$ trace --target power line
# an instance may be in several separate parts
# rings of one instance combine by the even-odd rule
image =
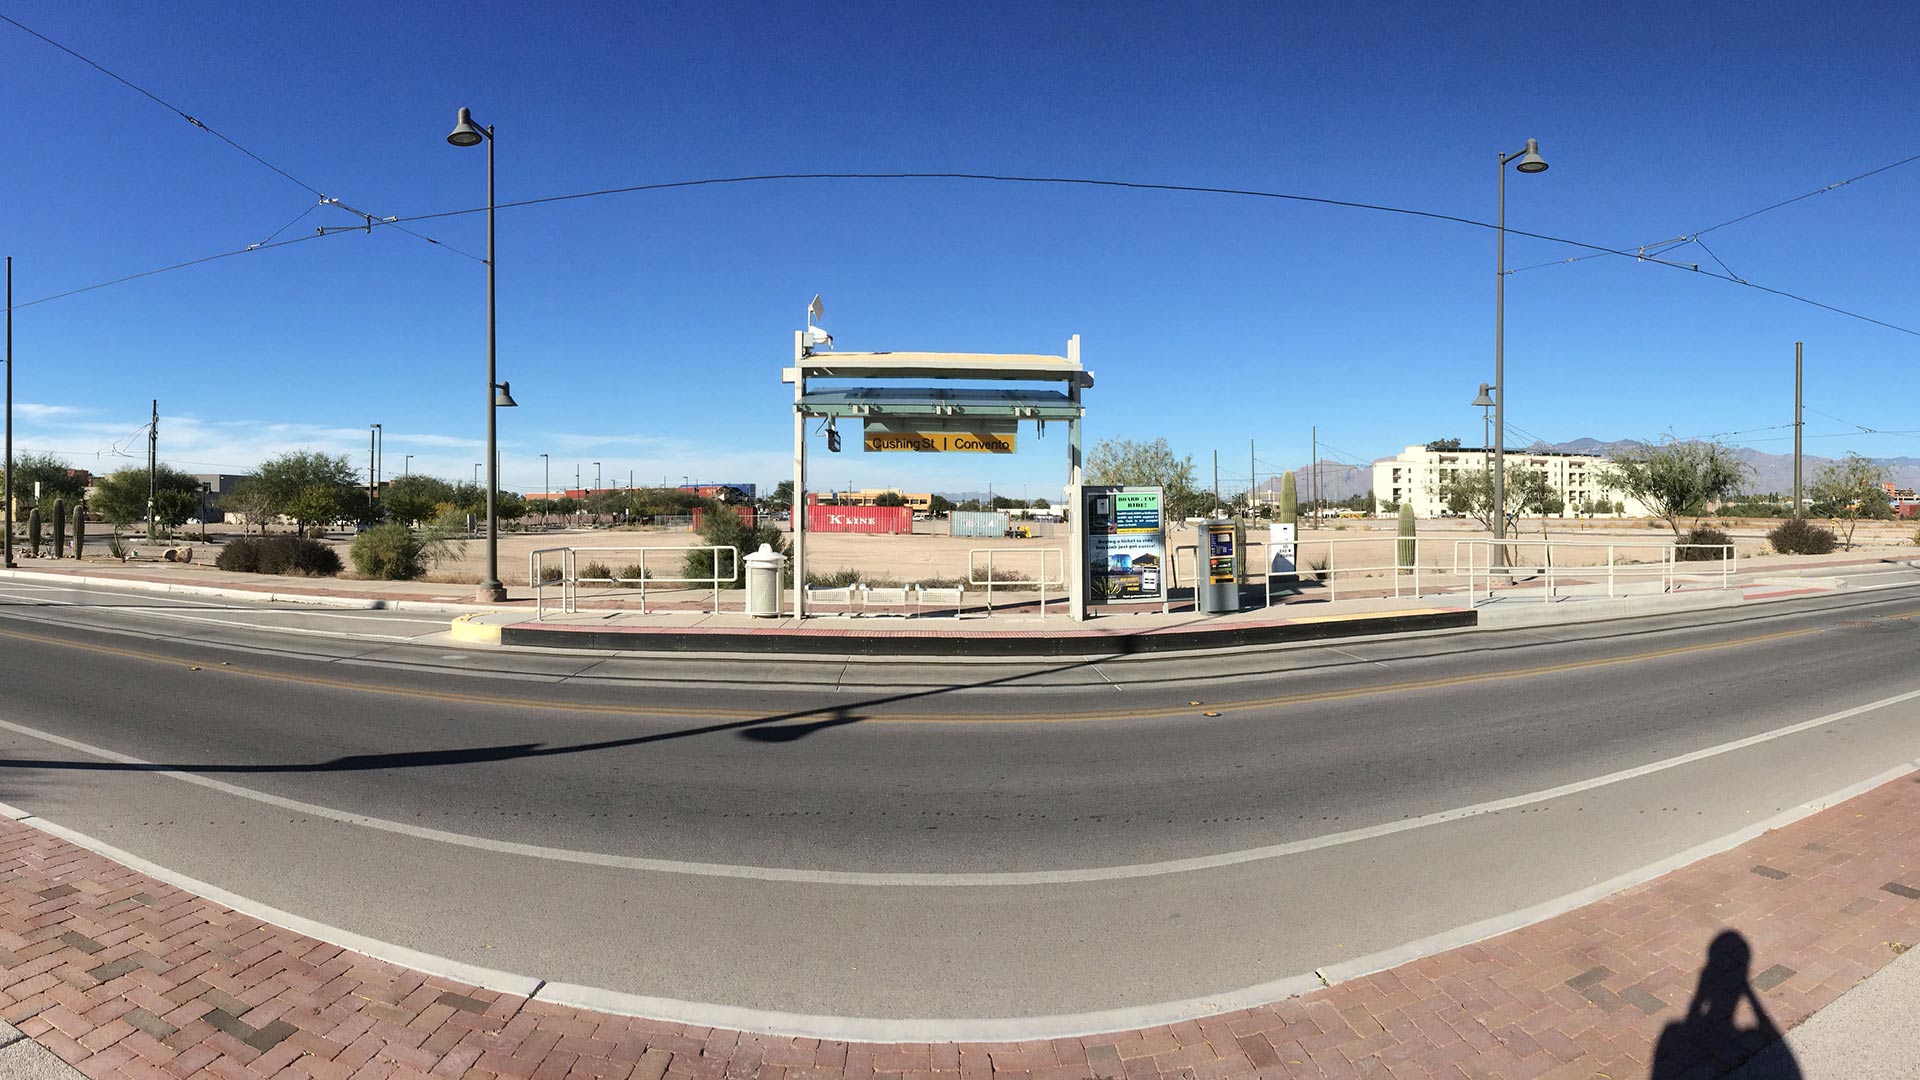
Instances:
[[[168,110],[195,127],[212,135],[254,161],[314,195],[323,203],[328,201],[327,196],[317,188],[251,150],[187,112],[78,51],[0,12],[0,19],[74,58]],[[404,233],[483,263],[478,257],[428,236],[402,228]]]
[[[494,205],[491,209],[510,209],[610,195],[709,186],[788,181],[837,180],[950,180],[1024,184],[1046,184],[1221,195],[1291,201],[1408,216],[1494,230],[1497,225],[1452,214],[1313,196],[1235,188],[1066,177],[1034,177],[996,174],[907,172],[903,173],[807,173],[763,174],[653,183],[534,198]],[[1510,228],[1505,231],[1514,235],[1584,248],[1594,252],[1656,263],[1754,289],[1919,338],[1918,330],[1723,273],[1702,270],[1698,265],[1681,264],[1646,255],[1556,236]],[[405,223],[476,214],[491,208],[485,206],[401,217],[367,218],[361,229],[370,233],[374,227],[400,227]],[[208,261],[223,255],[136,274],[34,301],[38,303]],[[346,230],[328,227],[315,235],[329,235]],[[448,246],[424,237],[439,246]]]
[[[498,210],[619,194],[708,186],[789,181],[832,180],[950,180],[1000,183],[1069,185],[1230,196],[1292,201],[1408,216],[1493,230],[1500,228],[1496,224],[1451,214],[1314,196],[1249,189],[1070,177],[1047,177],[951,172],[901,172],[893,173],[800,173],[766,174],[653,183],[542,197],[495,205]],[[1766,286],[1730,274],[1703,270],[1696,264],[1682,264],[1661,259],[1642,250],[1635,252],[1524,230],[1507,228],[1509,234],[1582,248],[1596,253],[1650,262],[1754,289],[1919,338],[1920,331],[1784,290]],[[484,207],[392,218],[387,225],[480,213]]]
[[[1688,243],[1696,243],[1713,258],[1732,279],[1744,284],[1699,238],[1705,234],[1867,178],[1920,160],[1919,153],[1803,194],[1783,200],[1694,232],[1640,247],[1640,255],[1649,260]],[[1531,265],[1508,271],[1511,274],[1583,261],[1603,253],[1596,252],[1592,255],[1570,257]]]
[[[121,277],[15,304],[17,310],[132,281],[254,252],[274,249],[318,239],[330,234],[316,233],[267,243],[253,244],[245,247],[158,268],[126,275]]]

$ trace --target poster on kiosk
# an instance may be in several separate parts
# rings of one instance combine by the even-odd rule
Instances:
[[[1147,601],[1164,602],[1167,596],[1168,572],[1163,490],[1159,487],[1089,486],[1084,489],[1082,521],[1086,529],[1087,603],[1094,604]]]

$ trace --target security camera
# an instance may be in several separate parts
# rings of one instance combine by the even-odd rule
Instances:
[[[821,327],[809,325],[805,332],[805,342],[809,349],[822,346],[828,349],[833,348],[833,337]]]

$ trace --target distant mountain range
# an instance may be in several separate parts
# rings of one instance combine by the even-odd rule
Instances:
[[[1744,488],[1750,493],[1787,493],[1792,490],[1793,464],[1792,453],[1769,453],[1747,447],[1733,447],[1734,455],[1753,469]],[[1372,467],[1323,460],[1320,464],[1320,482],[1324,499],[1338,501],[1372,489]],[[1636,439],[1605,441],[1588,437],[1555,444],[1538,443],[1528,446],[1509,446],[1508,453],[1523,453],[1530,450],[1546,450],[1606,456],[1646,448],[1651,444]],[[1874,459],[1889,470],[1891,479],[1901,488],[1920,488],[1920,457],[1906,456]],[[1803,480],[1810,483],[1822,468],[1834,462],[1835,458],[1806,454],[1803,459]],[[1299,495],[1304,501],[1308,496],[1308,478],[1312,466],[1303,464],[1295,469]],[[1260,490],[1278,492],[1281,482],[1279,476],[1260,481]]]

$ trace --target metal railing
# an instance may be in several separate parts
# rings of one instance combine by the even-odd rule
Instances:
[[[1681,577],[1696,578],[1703,575],[1678,571],[1680,549],[1719,550],[1719,589],[1730,588],[1737,561],[1737,550],[1733,544],[1692,544],[1675,542],[1579,540],[1509,538],[1499,541],[1488,539],[1454,539],[1454,573],[1467,577],[1469,606],[1480,604],[1481,583],[1488,601],[1500,578],[1513,587],[1516,577],[1541,578],[1541,602],[1552,602],[1558,595],[1564,577],[1587,583],[1604,572],[1606,596],[1626,595],[1622,587],[1638,581],[1656,582],[1660,593],[1674,593]],[[1556,549],[1604,550],[1605,563],[1567,566],[1553,556]],[[1517,549],[1523,553],[1538,550],[1539,560],[1516,566],[1509,554],[1495,561],[1495,548]],[[1620,551],[1652,552],[1653,559],[1620,559]],[[1464,549],[1467,557],[1463,568],[1460,555]]]
[[[1059,548],[969,548],[968,584],[985,587],[988,615],[993,613],[993,586],[1038,586],[1040,593],[1040,615],[1045,617],[1048,586],[1065,589],[1065,552]],[[1009,578],[996,580],[994,572],[994,558],[996,554],[1005,557],[1038,557],[1039,571],[1037,578]],[[982,553],[986,556],[985,579],[981,578],[979,557]],[[1050,578],[1047,573],[1049,556],[1053,556],[1055,575]]]
[[[1249,540],[1244,544],[1249,550],[1260,549],[1263,555],[1257,563],[1249,560],[1242,579],[1250,580],[1264,576],[1265,605],[1271,607],[1274,579],[1319,581],[1326,583],[1329,600],[1337,600],[1338,575],[1391,576],[1396,599],[1410,586],[1412,599],[1421,597],[1424,574],[1429,581],[1446,574],[1437,557],[1424,569],[1420,557],[1421,537],[1388,536],[1302,539],[1294,541],[1294,571],[1271,570],[1274,545],[1270,540]],[[1343,563],[1336,555],[1342,548],[1355,549],[1362,544],[1391,545],[1392,562]],[[1179,588],[1180,553],[1197,551],[1197,544],[1173,547],[1171,587]],[[1326,558],[1321,566],[1306,566],[1303,549],[1311,546],[1326,547]],[[1411,560],[1402,562],[1402,543],[1412,543]]]
[[[711,589],[713,614],[720,611],[720,586],[739,581],[741,557],[737,547],[726,545],[693,545],[678,547],[624,546],[548,548],[529,553],[529,582],[536,594],[536,622],[544,618],[544,586],[558,584],[561,589],[561,613],[575,613],[578,609],[578,586],[583,583],[638,587],[641,614],[647,613],[647,588],[649,583],[673,585],[701,585]],[[663,575],[653,573],[647,565],[648,553],[672,553],[683,561],[688,552],[709,551],[711,559],[711,574],[704,576]],[[611,569],[606,576],[583,577],[578,572],[578,555],[586,551],[593,557],[607,553],[637,554],[638,560],[619,569],[637,571],[637,576],[625,576]],[[560,577],[556,580],[546,578],[544,556],[557,554],[559,558]],[[732,556],[726,563],[727,573],[722,574],[722,551]]]

